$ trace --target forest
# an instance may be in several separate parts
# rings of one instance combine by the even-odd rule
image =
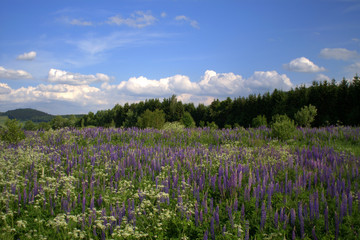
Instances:
[[[313,81],[311,86],[300,85],[288,91],[275,90],[264,94],[252,95],[232,99],[229,97],[224,100],[215,99],[209,106],[202,104],[196,106],[192,103],[181,103],[174,95],[161,101],[157,99],[150,99],[136,103],[116,104],[112,109],[100,110],[95,113],[91,112],[84,115],[53,116],[51,121],[35,124],[31,121],[27,121],[23,127],[27,130],[34,130],[38,128],[46,130],[50,128],[57,129],[65,127],[138,127],[142,128],[151,127],[160,128],[167,122],[179,122],[188,127],[205,127],[224,128],[247,127],[257,127],[255,119],[262,119],[262,125],[270,124],[276,115],[285,115],[291,119],[295,119],[295,114],[302,108],[310,105],[316,108],[316,115],[310,127],[317,127],[335,125],[360,126],[360,79],[357,74],[351,81],[344,78],[339,82],[333,81]]]
[[[358,126],[360,123],[360,79],[357,74],[351,82],[344,78],[341,82],[331,81],[313,82],[311,86],[307,87],[304,85],[299,86],[286,92],[275,89],[272,93],[268,92],[262,95],[250,95],[247,97],[239,97],[234,99],[228,98],[222,101],[216,99],[208,107],[200,103],[197,107],[192,103],[183,103],[177,100],[175,95],[169,98],[165,98],[162,102],[158,99],[151,99],[137,103],[127,104],[122,106],[118,104],[111,109],[99,111],[95,114],[91,112],[84,116],[78,121],[78,125],[87,126],[100,126],[107,127],[111,126],[120,127],[127,127],[138,126],[138,118],[142,116],[146,110],[152,111],[159,110],[164,112],[165,122],[181,121],[186,112],[189,112],[198,127],[208,126],[215,123],[220,128],[224,128],[240,126],[247,127],[252,126],[253,119],[260,115],[264,116],[269,122],[273,116],[286,114],[288,117],[293,118],[296,112],[304,106],[313,105],[317,110],[317,114],[312,124],[313,127],[332,125],[345,125]]]

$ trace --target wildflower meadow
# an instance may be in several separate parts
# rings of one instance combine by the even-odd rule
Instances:
[[[220,130],[207,128],[171,129],[164,130],[129,128],[100,128],[64,129],[45,131],[26,131],[24,139],[16,143],[0,142],[0,239],[200,239],[360,239],[360,128],[352,127],[333,126],[321,128],[297,128],[290,139],[278,140],[272,137],[271,129],[265,127],[224,129]]]

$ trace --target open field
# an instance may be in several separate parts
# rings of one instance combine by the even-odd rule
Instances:
[[[44,132],[26,132],[27,138],[17,145],[8,145],[0,141],[0,239],[360,239],[360,172],[360,128],[340,127],[321,128],[299,128],[293,139],[283,142],[271,138],[271,129],[266,128],[248,129],[243,128],[218,130],[207,128],[162,131],[151,129],[108,129],[102,128],[66,129]]]

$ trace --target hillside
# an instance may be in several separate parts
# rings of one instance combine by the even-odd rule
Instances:
[[[44,112],[37,110],[29,108],[24,108],[26,109],[20,109],[10,110],[1,114],[2,116],[6,116],[11,119],[16,119],[20,121],[26,121],[30,120],[34,122],[45,122],[49,121],[54,118],[54,116]]]

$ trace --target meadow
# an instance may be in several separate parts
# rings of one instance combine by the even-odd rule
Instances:
[[[0,143],[0,239],[303,239],[360,239],[360,128],[352,127],[332,126],[321,128],[297,128],[294,137],[286,141],[280,141],[271,137],[271,129],[266,127],[225,129],[220,130],[205,128],[159,130],[131,128],[98,128],[64,129],[45,131],[27,131],[25,139],[16,144]]]

